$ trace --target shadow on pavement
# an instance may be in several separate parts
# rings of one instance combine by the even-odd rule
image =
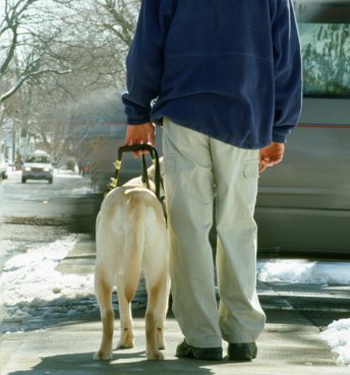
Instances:
[[[61,355],[47,357],[41,358],[41,362],[35,366],[29,371],[17,371],[9,373],[9,375],[29,375],[32,373],[36,375],[44,375],[52,373],[62,375],[91,375],[102,374],[106,375],[111,374],[115,375],[132,374],[136,374],[140,373],[148,375],[163,374],[187,374],[206,375],[213,374],[212,370],[202,367],[208,365],[213,366],[213,362],[199,361],[176,359],[168,359],[164,361],[146,361],[144,351],[128,354],[115,354],[113,360],[109,362],[92,361],[93,353],[85,353]]]

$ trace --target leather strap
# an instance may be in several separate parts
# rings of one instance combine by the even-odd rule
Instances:
[[[163,202],[163,197],[160,196],[160,185],[164,190],[163,181],[161,176],[160,169],[159,156],[156,148],[149,144],[135,144],[137,145],[125,146],[121,146],[118,150],[118,155],[117,159],[114,164],[115,166],[114,178],[112,178],[110,183],[105,193],[105,194],[118,186],[118,176],[121,169],[122,163],[122,157],[124,152],[132,152],[139,151],[143,150],[148,151],[152,159],[153,164],[155,164],[155,186],[156,190],[155,194],[160,201]],[[147,167],[145,157],[145,153],[142,156],[142,181],[149,190],[150,186],[147,171]]]

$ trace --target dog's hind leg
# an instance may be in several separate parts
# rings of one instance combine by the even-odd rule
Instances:
[[[165,225],[163,222],[159,227],[155,226],[149,230],[146,253],[144,259],[143,269],[148,293],[148,301],[146,315],[146,331],[147,353],[147,358],[151,360],[160,360],[164,358],[163,354],[158,350],[166,348],[164,336],[164,329],[168,303],[170,284],[168,269],[168,265],[167,242]],[[155,222],[159,223],[160,219]],[[162,212],[158,214],[163,215]]]
[[[121,334],[118,348],[130,348],[134,346],[133,327],[131,304],[133,298],[136,292],[140,278],[143,255],[144,239],[145,234],[143,226],[145,209],[140,200],[140,193],[128,193],[128,200],[125,212],[124,235],[122,269],[117,278],[117,288],[120,314]]]
[[[161,284],[160,286],[161,290],[157,293],[159,293],[158,298],[155,309],[157,312],[156,317],[157,315],[157,337],[158,349],[162,350],[166,349],[166,345],[164,333],[165,333],[165,324],[166,316],[168,308],[168,304],[170,291],[170,279],[168,275],[164,273],[161,277]]]
[[[135,293],[137,285],[137,281],[133,292],[131,289],[131,294],[126,293],[124,278],[124,276],[118,276],[117,281],[117,289],[119,306],[120,320],[120,339],[118,345],[118,349],[125,349],[134,347],[133,324],[131,308],[131,301]],[[130,284],[129,286],[129,293],[130,291]]]
[[[165,321],[168,303],[169,287],[168,277],[165,271],[160,275],[155,283],[149,283],[147,288],[148,290],[148,301],[146,315],[146,349],[147,359],[152,360],[162,360],[164,357],[160,350],[166,348],[164,336],[164,331]]]
[[[112,303],[112,292],[114,283],[112,279],[107,279],[104,274],[102,267],[97,267],[95,274],[95,290],[99,305],[100,309],[101,317],[103,325],[103,333],[101,345],[99,351],[95,353],[94,358],[96,360],[108,360],[112,359],[113,352],[112,343],[113,339],[114,323],[114,313]]]

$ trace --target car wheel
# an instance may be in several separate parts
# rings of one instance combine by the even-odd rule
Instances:
[[[22,177],[22,183],[26,183],[26,178],[24,177]]]

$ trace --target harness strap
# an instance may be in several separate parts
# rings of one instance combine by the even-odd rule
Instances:
[[[153,164],[155,164],[155,186],[156,190],[155,193],[159,201],[163,204],[163,197],[160,196],[160,185],[164,190],[163,180],[161,176],[160,169],[159,157],[156,148],[149,144],[135,144],[137,145],[125,146],[121,146],[118,150],[118,154],[117,159],[114,164],[115,168],[114,177],[113,177],[105,192],[105,196],[110,190],[117,188],[118,184],[118,176],[121,169],[122,163],[122,157],[124,152],[133,152],[143,150],[149,151]],[[142,181],[150,190],[149,178],[148,178],[146,161],[143,153],[142,158]]]
[[[146,163],[145,156],[146,155],[142,154],[142,182],[149,190],[150,188],[149,180],[147,172],[147,167]]]

